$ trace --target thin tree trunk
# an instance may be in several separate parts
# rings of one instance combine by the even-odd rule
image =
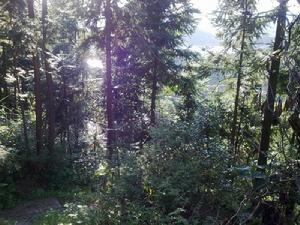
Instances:
[[[246,25],[247,15],[248,5],[247,0],[245,0],[244,3],[243,21],[242,24],[243,28],[242,33],[241,43],[239,61],[237,76],[236,91],[235,99],[234,108],[233,120],[232,125],[231,142],[232,152],[236,158],[237,154],[236,144],[237,140],[237,134],[236,134],[238,127],[237,121],[238,119],[238,110],[240,94],[242,76],[243,71],[242,69],[244,58],[245,39],[246,33]]]
[[[53,80],[49,65],[47,51],[46,47],[47,35],[46,23],[47,11],[48,11],[47,6],[47,0],[42,0],[42,30],[43,36],[42,43],[43,55],[45,71],[46,76],[47,90],[47,95],[48,105],[47,109],[48,115],[48,149],[49,153],[53,153],[55,134],[55,116],[54,97],[53,84]]]
[[[21,112],[22,121],[23,129],[24,140],[25,148],[28,155],[30,152],[30,150],[28,138],[28,128],[27,126],[28,122],[27,120],[25,106],[26,104],[24,99],[22,100],[18,94],[18,100],[20,106]],[[19,78],[17,78],[17,89],[18,93],[19,94],[23,93],[23,89],[21,92]]]
[[[1,72],[0,77],[0,100],[1,106],[4,102],[5,104],[5,89],[4,87],[5,83],[6,67],[6,60],[5,49],[5,45],[2,45],[2,56],[1,54],[2,65],[0,71]]]
[[[35,14],[34,16],[34,0],[27,0],[28,14],[29,18],[34,18]]]
[[[105,13],[105,17],[106,21],[105,24],[105,42],[106,64],[106,105],[107,127],[107,155],[108,163],[112,165],[113,164],[114,144],[114,132],[113,127],[114,129],[113,122],[113,107],[112,78],[112,49],[111,44],[112,40],[111,36],[112,30],[112,15],[111,4],[110,0],[106,0]]]
[[[27,98],[23,99],[22,99],[20,103],[21,107],[22,118],[23,122],[24,136],[25,140],[25,144],[27,151],[27,152],[29,155],[31,150],[30,148],[28,134],[28,123],[29,119],[28,114],[29,107],[28,100]],[[20,93],[24,94],[28,92],[27,86],[26,85],[25,80],[22,76],[21,78],[21,88],[19,92]],[[28,76],[28,71],[26,72],[27,76]]]
[[[240,152],[241,143],[242,144],[240,140],[242,139],[240,138],[241,132],[241,128],[244,117],[243,110],[242,110],[245,106],[245,96],[244,96],[241,106],[240,120],[238,124],[238,126],[236,138],[234,145],[235,149],[235,154],[237,160],[238,153]]]
[[[34,84],[35,102],[35,106],[36,126],[36,153],[38,156],[41,152],[42,148],[42,126],[43,122],[42,115],[42,92],[41,85],[40,66],[39,58],[37,55],[33,54],[32,58],[34,70]]]
[[[17,92],[18,79],[17,76],[14,75],[14,76],[16,80],[13,85],[14,85],[13,88],[13,106],[12,111],[13,117],[11,118],[17,119],[18,111],[18,107]]]
[[[68,107],[68,102],[67,97],[68,99],[67,92],[67,78],[63,75],[62,79],[63,83],[63,117],[63,130],[65,130],[61,133],[63,133],[63,141],[65,148],[66,155],[68,153],[69,153],[68,147],[68,143],[66,143],[67,132],[69,132],[66,130],[69,130],[69,120]]]
[[[158,61],[157,57],[158,57],[157,55],[155,56],[154,65],[152,77],[151,99],[150,114],[150,123],[151,125],[155,125],[156,121],[156,114],[155,116],[156,109],[156,105],[157,89],[158,89],[157,84],[157,79]]]
[[[78,121],[76,118],[74,126],[74,150],[75,148],[78,152],[79,146],[79,132]]]
[[[3,42],[2,44],[2,59],[1,76],[1,88],[3,88],[2,94],[1,97],[1,101],[3,100],[4,105],[6,110],[6,112],[9,106],[9,91],[6,80],[5,79],[7,71],[7,61],[6,46]]]
[[[12,54],[13,58],[13,75],[15,79],[14,86],[14,90],[13,107],[13,118],[15,118],[16,120],[18,113],[18,96],[17,98],[18,92],[18,87],[19,85],[17,71],[16,69],[17,65],[16,54],[17,56],[16,48],[13,48]],[[13,46],[17,46],[17,44],[14,40],[13,42]]]
[[[70,140],[70,126],[68,126],[67,129],[66,133],[67,143],[67,149],[69,153],[70,157],[71,160],[72,154],[72,150]]]
[[[43,143],[43,136],[42,132],[43,120],[42,115],[43,111],[42,106],[42,95],[41,80],[40,67],[40,63],[38,53],[36,49],[36,53],[32,53],[32,60],[34,72],[34,84],[35,104],[35,113],[36,121],[35,119],[36,125],[35,124],[36,144],[36,154],[39,155],[41,154]],[[34,13],[34,0],[27,0],[29,17],[33,20],[35,16]]]
[[[263,174],[265,173],[265,168],[267,164],[267,156],[270,144],[271,128],[274,115],[274,105],[276,94],[277,79],[279,74],[280,64],[280,54],[282,50],[282,44],[284,40],[285,32],[286,17],[287,5],[287,0],[281,0],[278,14],[278,18],[276,32],[275,41],[273,50],[274,54],[271,60],[271,69],[269,73],[268,89],[267,94],[267,104],[264,108],[264,115],[262,125],[260,144],[258,155],[258,171]],[[255,179],[254,188],[259,189],[263,183],[262,179]]]

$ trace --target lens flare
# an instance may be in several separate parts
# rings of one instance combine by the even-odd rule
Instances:
[[[103,63],[101,60],[94,58],[88,58],[86,61],[87,65],[91,68],[103,69],[104,68]]]

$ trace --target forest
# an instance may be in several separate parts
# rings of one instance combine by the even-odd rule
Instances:
[[[295,225],[300,224],[300,10],[300,0],[272,0],[274,7],[266,11],[257,9],[263,4],[269,4],[270,0],[218,0],[216,8],[208,19],[217,31],[218,48],[204,47],[195,48],[190,42],[191,36],[202,42],[200,36],[193,36],[201,23],[203,12],[197,5],[206,4],[210,1],[193,0],[0,0],[0,225]]]

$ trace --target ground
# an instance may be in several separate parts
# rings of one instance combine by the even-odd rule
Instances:
[[[28,201],[21,203],[14,208],[4,211],[0,213],[0,218],[12,220],[17,222],[16,225],[30,225],[35,217],[36,217],[43,214],[52,209],[62,209],[62,207],[58,200],[55,198],[47,198],[45,199],[41,199],[30,201]],[[0,222],[1,224],[1,219]]]

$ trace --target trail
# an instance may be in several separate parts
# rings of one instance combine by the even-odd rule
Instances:
[[[43,214],[52,209],[62,209],[61,205],[57,199],[53,197],[50,198],[28,201],[21,203],[14,208],[0,212],[0,217],[3,218],[12,220],[16,221],[16,225],[31,225],[35,217],[36,217]]]

